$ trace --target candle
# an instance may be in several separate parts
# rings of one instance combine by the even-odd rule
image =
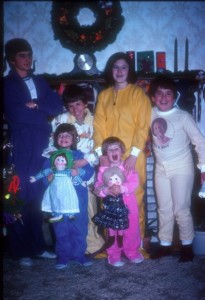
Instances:
[[[186,38],[185,47],[185,71],[188,71],[188,64],[189,50],[189,43],[188,38]]]
[[[177,38],[175,38],[174,49],[174,72],[177,72],[178,70],[178,47]]]

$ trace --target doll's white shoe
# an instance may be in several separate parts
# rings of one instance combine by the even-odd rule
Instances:
[[[62,221],[63,219],[63,214],[60,214],[60,215],[53,217],[49,218],[49,223],[53,223]]]
[[[199,195],[200,198],[205,198],[205,180],[202,185],[198,195]]]

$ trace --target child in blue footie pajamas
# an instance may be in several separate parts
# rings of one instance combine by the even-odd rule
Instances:
[[[69,263],[73,261],[83,266],[90,266],[92,263],[86,256],[85,254],[87,246],[86,239],[88,231],[88,191],[87,186],[81,183],[88,180],[92,177],[94,172],[94,168],[89,165],[91,164],[87,164],[83,167],[79,168],[75,168],[76,173],[72,181],[78,197],[79,205],[79,213],[76,213],[74,218],[70,218],[64,214],[62,221],[58,222],[52,224],[54,230],[56,241],[56,245],[55,247],[57,256],[58,256],[57,260],[56,269],[63,269],[68,267]],[[58,126],[54,133],[54,146],[59,149],[67,150],[72,152],[73,160],[76,161],[84,158],[84,154],[80,150],[76,150],[78,137],[76,129],[74,125],[66,123],[63,123]]]

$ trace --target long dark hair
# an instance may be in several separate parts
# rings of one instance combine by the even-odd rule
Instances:
[[[123,52],[116,52],[118,53],[114,53],[108,60],[105,67],[104,72],[104,76],[109,86],[114,84],[114,80],[112,74],[113,65],[114,65],[117,60],[121,59],[125,60],[129,67],[128,75],[127,80],[130,83],[135,83],[137,78],[134,68],[133,64],[128,54],[127,54]]]

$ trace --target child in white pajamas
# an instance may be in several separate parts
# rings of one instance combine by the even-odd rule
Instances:
[[[152,80],[150,87],[150,96],[155,106],[152,110],[151,128],[153,141],[153,147],[155,158],[155,185],[158,205],[159,227],[159,233],[160,247],[158,252],[151,256],[151,258],[159,258],[171,254],[171,246],[173,238],[173,231],[175,219],[179,228],[179,236],[182,244],[180,262],[192,261],[194,256],[192,249],[192,243],[194,236],[194,230],[193,221],[190,209],[191,203],[191,197],[194,180],[194,164],[191,145],[193,145],[198,157],[198,162],[197,166],[201,172],[201,182],[205,182],[205,138],[198,128],[195,122],[190,114],[174,106],[177,91],[173,80],[167,76],[161,75]]]

